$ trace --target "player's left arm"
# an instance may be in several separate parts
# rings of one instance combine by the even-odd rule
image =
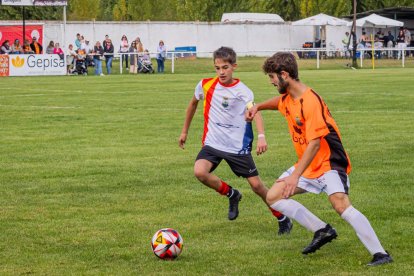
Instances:
[[[265,137],[264,124],[262,116],[259,111],[254,118],[254,120],[257,130],[258,133],[257,138],[257,144],[256,151],[257,155],[259,155],[267,151],[267,143]]]

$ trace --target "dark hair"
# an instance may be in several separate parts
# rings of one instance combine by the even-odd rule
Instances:
[[[291,78],[297,80],[295,81],[299,81],[298,74],[298,66],[295,58],[293,54],[286,52],[279,52],[266,59],[264,63],[262,68],[263,70],[266,74],[273,73],[279,74],[283,71],[287,72]]]
[[[220,48],[213,52],[213,58],[214,60],[218,59],[221,59],[226,62],[228,62],[231,64],[235,64],[236,62],[237,56],[235,52],[232,48],[226,47],[220,47]]]

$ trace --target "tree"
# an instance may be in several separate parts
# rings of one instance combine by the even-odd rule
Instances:
[[[100,10],[100,1],[98,0],[71,0],[67,2],[69,3],[68,7],[69,11],[68,18],[70,20],[87,20],[98,19],[99,14]]]

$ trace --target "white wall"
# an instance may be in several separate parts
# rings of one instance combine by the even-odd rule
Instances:
[[[163,39],[168,49],[172,50],[176,47],[183,46],[196,46],[200,56],[211,56],[211,52],[222,46],[229,46],[234,48],[239,55],[252,55],[267,56],[278,50],[301,48],[302,44],[307,41],[313,41],[313,27],[301,26],[293,26],[288,23],[283,24],[261,23],[222,23],[216,22],[212,23],[200,22],[105,22],[84,21],[86,22],[67,22],[66,29],[65,45],[74,44],[77,32],[81,34],[90,41],[93,46],[97,40],[102,41],[107,33],[111,37],[117,51],[119,47],[119,43],[122,35],[126,34],[130,42],[139,36],[145,48],[155,53],[159,40]],[[63,44],[63,21],[41,21],[44,25],[44,45],[48,44],[50,40]],[[21,23],[21,21],[0,21],[0,25],[14,23]],[[27,21],[27,23],[39,23],[35,21]]]

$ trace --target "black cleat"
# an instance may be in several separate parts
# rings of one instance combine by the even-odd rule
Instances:
[[[235,220],[238,216],[239,212],[238,207],[240,199],[241,201],[242,195],[238,190],[234,189],[233,190],[234,194],[229,199],[229,206],[228,219],[231,220]]]
[[[293,224],[289,218],[290,217],[284,216],[285,217],[281,220],[278,220],[279,228],[278,235],[288,234],[290,233],[293,226]]]
[[[312,253],[319,249],[324,245],[329,242],[330,242],[337,237],[337,233],[335,229],[333,228],[328,224],[327,224],[325,228],[319,229],[319,230],[315,232],[314,237],[312,241],[302,252],[302,254],[307,254]]]
[[[375,253],[371,262],[366,265],[371,266],[375,266],[384,264],[393,262],[393,260],[391,256],[390,256],[388,252],[385,253],[387,254],[381,253]]]

